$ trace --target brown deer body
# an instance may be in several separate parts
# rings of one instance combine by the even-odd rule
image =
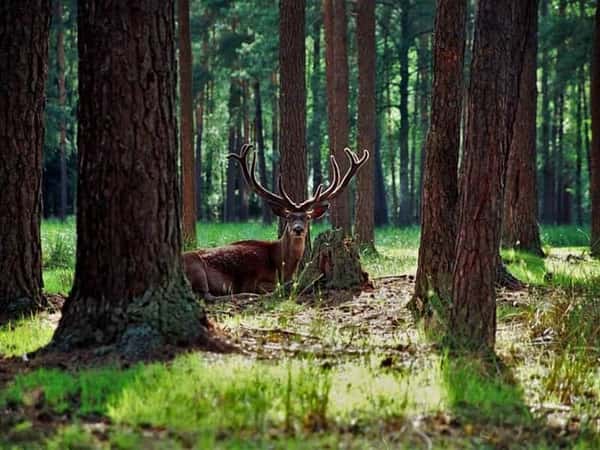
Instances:
[[[336,160],[331,156],[332,178],[330,186],[324,190],[322,184],[317,187],[313,196],[302,203],[294,203],[285,191],[279,177],[279,188],[281,195],[268,191],[255,179],[255,167],[256,161],[254,156],[250,169],[247,164],[247,156],[252,147],[244,144],[239,155],[232,154],[228,155],[239,162],[246,182],[257,194],[265,199],[275,214],[285,219],[286,227],[280,240],[270,241],[246,240],[215,248],[190,251],[183,254],[183,259],[186,275],[194,291],[203,295],[208,301],[217,296],[244,292],[257,293],[264,293],[274,289],[278,281],[285,282],[291,280],[304,254],[309,224],[311,220],[322,216],[328,209],[330,200],[345,188],[354,174],[367,160],[369,153],[365,150],[363,157],[359,158],[347,148],[346,152],[352,164],[342,179]]]

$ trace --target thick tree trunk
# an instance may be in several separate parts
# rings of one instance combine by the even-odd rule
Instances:
[[[350,165],[343,150],[348,146],[349,131],[348,95],[349,91],[347,49],[347,24],[345,0],[323,0],[323,11],[326,47],[327,104],[330,154],[334,155],[340,167],[341,173],[345,173]],[[342,228],[347,236],[351,233],[350,196],[350,190],[348,189],[331,202],[330,217],[333,228]]]
[[[66,120],[65,116],[66,96],[65,73],[65,53],[64,40],[63,9],[61,0],[56,0],[54,4],[54,19],[57,27],[56,40],[57,78],[59,105],[61,112],[59,123],[59,154],[60,176],[59,180],[60,192],[60,201],[58,211],[58,215],[61,220],[65,220],[66,216],[68,198],[67,191],[67,185],[68,181],[67,174],[66,145]]]
[[[207,335],[206,318],[183,273],[181,257],[180,202],[177,172],[177,137],[175,95],[176,90],[174,0],[161,1],[134,0],[117,4],[108,0],[92,0],[78,4],[79,84],[79,122],[78,126],[79,170],[77,223],[77,257],[74,286],[64,306],[61,319],[53,339],[55,348],[67,350],[79,347],[117,344],[117,348],[129,357],[140,357],[163,343],[193,342]],[[98,61],[110,61],[103,70],[99,70]]]
[[[410,223],[410,216],[409,171],[409,125],[408,108],[409,66],[409,50],[410,46],[409,37],[410,33],[409,26],[409,0],[402,0],[401,4],[400,23],[401,42],[399,51],[400,77],[400,84],[399,88],[400,104],[399,155],[399,182],[400,192],[399,215],[399,225],[405,225]]]
[[[182,199],[183,206],[182,211],[182,225],[184,248],[196,248],[196,220],[197,216],[196,205],[196,179],[194,155],[194,145],[192,79],[192,58],[190,28],[190,7],[189,0],[178,0],[178,16],[179,68],[180,80],[179,84],[180,110],[180,140]]]
[[[264,137],[262,111],[262,106],[260,86],[259,80],[255,79],[253,84],[255,104],[255,123],[256,141],[258,157],[259,172],[260,180],[263,186],[268,186],[267,177],[265,152]],[[272,213],[267,203],[263,201],[261,204],[261,215],[263,223],[270,224],[272,221]]]
[[[324,106],[321,82],[322,73],[321,68],[321,20],[315,20],[313,24],[313,60],[310,84],[312,99],[312,118],[309,129],[309,134],[311,146],[312,164],[312,181],[313,187],[317,186],[323,182],[322,173],[321,155],[322,139],[322,125],[324,118]]]
[[[543,257],[537,219],[536,152],[536,118],[537,96],[536,80],[537,56],[537,17],[532,15],[529,33],[527,37],[525,58],[519,84],[519,101],[509,153],[507,169],[502,229],[502,243],[505,247],[521,249]]]
[[[42,149],[44,134],[44,122],[45,88],[48,66],[48,45],[50,14],[50,2],[46,0],[25,1],[19,0],[8,0],[0,3],[0,188],[0,318],[4,315],[20,315],[42,304],[41,243],[40,239],[42,162]]]
[[[306,155],[306,117],[305,62],[305,0],[280,0],[280,47],[279,54],[280,76],[280,96],[279,100],[280,120],[279,128],[280,138],[280,154],[281,158],[280,167],[284,188],[294,201],[300,202],[306,198],[307,180]]]
[[[456,209],[458,198],[458,182],[457,177],[460,137],[461,105],[463,93],[463,67],[466,32],[467,0],[440,0],[437,5],[434,40],[434,67],[431,110],[431,121],[425,147],[425,159],[421,213],[421,237],[414,297],[412,310],[420,317],[431,313],[428,301],[431,293],[443,299],[449,299],[452,280],[452,269],[455,257],[456,231]]]
[[[358,71],[359,85],[358,108],[358,150],[367,149],[372,155],[375,151],[376,129],[376,73],[375,4],[372,0],[358,0],[357,7],[357,20],[356,31],[358,54]],[[375,158],[370,158],[357,174],[356,221],[356,235],[359,245],[367,246],[374,249],[374,174]]]
[[[600,257],[600,103],[598,100],[600,97],[600,2],[597,6],[595,18],[595,30],[592,61],[591,78],[590,106],[592,122],[592,141],[590,153],[591,172],[590,189],[590,196],[592,208],[591,215],[592,219],[591,230],[591,252],[593,256]]]
[[[508,0],[500,3],[495,0],[479,0],[478,4],[470,84],[469,90],[465,148],[460,183],[456,255],[453,273],[452,306],[450,312],[449,332],[455,344],[472,349],[493,349],[495,341],[496,319],[495,285],[498,262],[498,249],[500,244],[504,181],[510,142],[518,104],[519,82],[532,15],[536,15],[536,0]]]

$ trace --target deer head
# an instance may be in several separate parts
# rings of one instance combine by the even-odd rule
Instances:
[[[248,167],[248,156],[253,146],[249,144],[244,144],[241,148],[239,155],[231,153],[227,157],[237,160],[240,165],[243,175],[248,185],[252,188],[254,192],[265,200],[272,210],[274,214],[286,220],[286,234],[290,237],[296,239],[305,239],[309,222],[320,217],[326,213],[329,208],[330,202],[343,191],[357,171],[369,159],[369,153],[366,149],[360,158],[348,148],[344,150],[350,162],[350,166],[342,178],[339,166],[333,155],[330,158],[332,178],[328,187],[324,188],[322,184],[318,185],[311,197],[300,203],[294,202],[284,189],[281,174],[278,179],[279,195],[264,188],[256,178],[255,172],[256,160],[256,154],[253,155],[250,167]]]

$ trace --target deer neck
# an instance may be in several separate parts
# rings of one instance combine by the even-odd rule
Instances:
[[[283,273],[284,281],[289,281],[292,277],[296,269],[304,254],[305,246],[306,234],[302,237],[296,237],[290,236],[286,228],[280,241],[281,251],[281,273]]]

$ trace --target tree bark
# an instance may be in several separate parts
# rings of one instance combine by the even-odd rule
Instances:
[[[469,91],[465,149],[461,171],[456,254],[453,273],[452,306],[450,313],[449,332],[454,344],[473,350],[492,350],[495,342],[496,318],[495,286],[501,231],[504,181],[510,142],[518,104],[519,82],[531,16],[536,14],[536,0],[510,0],[499,2],[492,0],[479,0],[476,19],[474,44]]]
[[[431,121],[425,147],[425,161],[423,181],[423,194],[421,206],[421,234],[415,290],[412,308],[418,318],[432,313],[428,301],[431,293],[443,299],[449,299],[452,279],[452,269],[455,257],[456,231],[456,210],[458,198],[458,183],[457,176],[460,138],[461,104],[463,93],[463,65],[465,48],[467,0],[440,0],[437,4],[433,52],[434,64],[431,111]]]
[[[357,17],[356,32],[358,55],[358,73],[359,83],[358,106],[358,150],[367,149],[372,155],[375,151],[376,127],[376,58],[375,23],[375,3],[371,0],[357,0]],[[375,236],[374,231],[374,174],[375,158],[370,158],[357,174],[356,219],[356,236],[359,244],[374,249]]]
[[[381,137],[380,128],[376,128],[376,139],[374,152],[375,178],[375,197],[374,201],[375,205],[375,209],[374,220],[375,226],[381,226],[386,225],[389,223],[387,202],[381,154]],[[381,118],[379,122],[381,124]]]
[[[502,228],[502,243],[505,247],[523,250],[543,257],[537,220],[536,151],[536,135],[537,79],[536,75],[537,63],[537,16],[532,16],[526,44],[525,57],[522,72],[520,76],[519,101],[509,152],[507,169]]]
[[[182,211],[182,223],[184,248],[196,248],[196,220],[197,216],[196,203],[196,180],[194,150],[192,75],[192,58],[190,28],[190,7],[189,0],[178,0],[178,18],[179,66],[180,80],[179,84],[180,110],[180,140],[182,199],[183,206]]]
[[[592,141],[590,153],[591,178],[590,183],[591,215],[592,219],[591,230],[591,252],[594,257],[600,257],[600,102],[597,101],[600,97],[600,4],[597,4],[596,9],[591,76],[590,101],[590,107],[592,122]]]
[[[340,167],[341,173],[345,173],[350,165],[343,150],[348,146],[349,132],[348,94],[349,90],[347,50],[347,24],[345,0],[323,0],[323,11],[326,47],[327,108],[330,152],[336,159]],[[347,236],[351,233],[350,196],[350,190],[348,189],[331,202],[330,215],[331,223],[334,228],[342,228]]]
[[[306,117],[305,62],[305,0],[280,0],[280,45],[279,54],[280,76],[280,96],[279,100],[280,120],[279,128],[280,138],[280,170],[284,188],[294,201],[300,202],[306,198],[307,180],[306,155]]]
[[[73,289],[63,308],[63,313],[53,339],[55,348],[68,350],[78,347],[116,344],[118,349],[129,357],[139,358],[163,343],[191,342],[207,336],[206,317],[183,273],[181,260],[180,197],[177,173],[177,135],[175,97],[176,85],[174,0],[155,1],[137,0],[117,4],[108,0],[90,0],[78,6],[79,88],[79,122],[78,127],[79,167],[77,225],[77,257]],[[109,62],[100,70],[99,61]]]
[[[40,231],[41,211],[42,151],[44,132],[45,85],[48,71],[48,46],[50,15],[50,2],[46,0],[25,1],[19,0],[9,0],[0,3],[0,109],[0,211],[0,308],[0,315],[18,315],[28,312],[42,304],[42,284]]]

